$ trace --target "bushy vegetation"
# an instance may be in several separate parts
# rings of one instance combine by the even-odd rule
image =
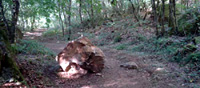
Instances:
[[[188,9],[182,13],[178,20],[178,26],[179,30],[178,30],[180,35],[189,35],[194,34],[198,35],[200,32],[199,28],[200,26],[200,11],[199,13],[200,7],[196,7],[198,8],[194,8]]]
[[[115,47],[117,50],[123,50],[127,48],[127,45],[125,44],[121,44]]]
[[[50,49],[46,48],[44,48],[46,47],[42,45],[36,41],[32,40],[20,40],[20,43],[18,43],[14,46],[18,52],[19,53],[27,54],[38,55],[42,55],[55,56],[55,52],[54,54]]]
[[[114,38],[114,43],[119,42],[122,40],[121,36],[119,35]]]
[[[52,30],[48,30],[42,33],[44,34],[41,34],[45,37],[53,37],[51,36],[55,37],[55,35],[61,35],[61,31],[57,29],[58,30],[54,29],[50,29]]]

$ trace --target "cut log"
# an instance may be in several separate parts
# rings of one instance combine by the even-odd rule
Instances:
[[[56,59],[63,70],[63,71],[67,72],[70,71],[72,63],[74,65],[75,65],[76,70],[79,71],[80,68],[85,70],[88,71],[95,72],[93,73],[101,72],[104,67],[104,58],[105,56],[101,49],[93,45],[91,41],[86,37],[81,37],[73,41],[70,41],[64,49],[57,55]]]

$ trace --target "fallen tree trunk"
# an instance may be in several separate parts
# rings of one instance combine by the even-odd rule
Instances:
[[[56,59],[61,67],[63,71],[68,72],[72,69],[76,70],[76,73],[79,74],[84,74],[88,73],[86,71],[88,71],[96,73],[101,72],[104,67],[104,59],[105,55],[104,54],[101,50],[101,49],[93,45],[91,41],[87,38],[85,37],[81,37],[76,40],[69,42],[65,48],[57,55]],[[74,75],[73,73],[70,75]],[[83,71],[84,68],[85,71]]]

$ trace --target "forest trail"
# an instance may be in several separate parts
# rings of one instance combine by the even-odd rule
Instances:
[[[50,84],[46,84],[45,87],[56,88],[173,88],[180,88],[180,84],[181,82],[177,79],[176,78],[170,79],[167,72],[156,73],[156,75],[152,75],[151,72],[156,70],[150,67],[155,64],[155,62],[149,61],[145,63],[143,58],[138,57],[140,56],[129,54],[131,53],[125,53],[125,52],[109,48],[108,47],[110,46],[103,46],[99,48],[101,48],[105,55],[105,67],[101,73],[100,74],[90,73],[87,74],[77,79],[68,79],[60,78],[57,76],[58,64],[55,60],[55,59],[48,60],[47,63],[40,63],[45,65],[42,66],[44,67],[38,66],[37,65],[38,68],[43,69],[44,76],[48,79]],[[54,39],[48,39],[50,40],[41,41],[39,42],[57,54],[62,51],[67,44],[67,42]],[[129,69],[120,67],[121,63],[122,64],[127,62],[134,62],[138,65],[138,69]],[[30,36],[25,37],[25,39],[31,39],[36,40],[42,38],[42,36],[34,36],[34,33],[38,34],[37,32],[33,32],[30,38]],[[149,70],[144,68],[150,68]],[[166,67],[166,69],[170,69],[168,68]],[[146,58],[149,59],[149,57]]]
[[[101,74],[102,75],[94,74],[90,74],[90,73],[80,78],[76,79],[71,79],[71,80],[51,77],[51,80],[55,80],[53,81],[57,84],[54,86],[61,88],[153,88],[150,86],[152,86],[151,82],[148,79],[148,73],[139,72],[136,70],[131,70],[123,68],[120,67],[121,61],[117,60],[117,57],[122,56],[126,56],[127,58],[127,55],[123,53],[121,53],[116,50],[109,49],[105,47],[101,47],[101,48],[105,54],[106,58],[105,56],[106,61],[105,63],[105,67]],[[51,41],[43,42],[43,44],[48,48],[55,52],[56,54],[60,52],[67,44],[68,43],[62,42],[58,43]],[[132,57],[134,61],[134,59],[136,57]]]

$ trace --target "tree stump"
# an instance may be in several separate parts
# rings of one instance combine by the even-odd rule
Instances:
[[[92,43],[88,38],[84,37],[81,37],[77,39],[69,42],[65,48],[56,56],[56,62],[57,60],[59,64],[64,72],[67,72],[71,73],[71,76],[76,74],[76,75],[78,74],[83,75],[81,74],[85,74],[88,72],[85,72],[81,69],[85,69],[83,70],[88,71],[96,73],[101,72],[104,67],[104,58],[105,56],[101,49],[92,44]],[[73,73],[68,71],[72,71],[72,69],[77,70]],[[67,79],[69,77],[68,75]]]

